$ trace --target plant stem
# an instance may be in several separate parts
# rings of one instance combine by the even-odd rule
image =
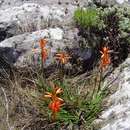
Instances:
[[[94,87],[91,98],[93,98],[96,90],[97,82],[98,82],[97,77],[94,79]],[[97,75],[98,75],[98,74],[97,73]]]
[[[61,62],[58,69],[60,70],[58,70],[59,72],[58,71],[59,75],[59,79],[61,82],[62,84],[64,77],[64,66]]]
[[[100,77],[99,82],[97,94],[99,92],[101,88],[101,84],[103,75],[103,70],[101,69],[100,73]]]
[[[43,50],[41,50],[41,69],[43,78],[45,78],[44,67],[43,59],[42,56]]]
[[[52,112],[51,117],[52,122],[56,121],[56,112]]]

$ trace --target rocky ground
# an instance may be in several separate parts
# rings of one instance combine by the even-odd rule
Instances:
[[[11,64],[18,66],[28,65],[26,61],[32,62],[29,60],[31,59],[32,51],[34,45],[38,45],[39,40],[42,38],[46,38],[48,41],[47,48],[54,54],[59,49],[64,49],[67,47],[72,48],[78,46],[78,29],[74,27],[73,18],[73,14],[75,9],[79,7],[84,7],[93,2],[90,0],[47,0],[49,1],[43,0],[0,0],[0,53],[0,57],[5,57],[5,60]],[[124,69],[120,72],[121,76],[117,78],[120,80],[118,87],[118,91],[109,97],[108,101],[109,107],[102,113],[100,119],[96,121],[98,125],[101,125],[101,130],[130,130],[130,126],[129,124],[130,118],[129,107],[130,109],[129,94],[129,59],[127,59],[125,63],[121,66]],[[102,4],[107,4],[109,5],[117,3],[118,4],[123,4],[124,0],[119,0],[113,1],[101,0]],[[50,56],[46,65],[50,65],[52,61],[52,56]],[[3,62],[1,60],[0,63],[1,67]],[[117,77],[117,73],[113,76]],[[124,2],[129,2],[128,0]]]
[[[130,117],[130,111],[129,113],[130,107],[130,101],[129,103],[130,91],[129,93],[130,89],[129,80],[130,80],[129,76],[129,72],[130,58],[128,58],[125,62],[112,73],[108,78],[107,83],[108,81],[107,86],[109,83],[109,86],[108,86],[111,92],[111,95],[105,101],[105,109],[101,114],[99,118],[100,119],[95,120],[95,122],[98,127],[103,127],[99,130],[129,130],[130,128],[130,123],[129,125]]]

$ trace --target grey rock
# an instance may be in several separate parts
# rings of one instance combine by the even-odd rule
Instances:
[[[111,95],[108,99],[108,102],[111,102],[110,106],[105,110],[102,113],[100,117],[100,119],[102,119],[101,125],[101,129],[99,130],[125,130],[130,129],[130,110],[130,86],[129,82],[130,76],[130,71],[129,67],[130,59],[129,57],[121,66],[115,70],[116,72],[115,74],[119,84],[116,89],[116,92]],[[122,69],[121,73],[119,70]],[[118,71],[116,70],[118,69]],[[116,80],[115,82],[117,82]]]
[[[18,32],[16,24],[12,23],[0,23],[0,41],[4,40],[5,39],[13,36],[18,34]]]
[[[34,45],[37,45],[38,47],[39,52],[40,52],[39,41],[41,39],[46,37],[47,40],[48,38],[47,48],[51,50],[51,54],[52,54],[56,53],[58,48],[62,49],[66,46],[64,42],[63,44],[63,33],[62,29],[58,28],[50,28],[48,31],[47,29],[35,32],[34,32],[31,34],[28,33],[12,37],[1,42],[0,45],[1,49],[1,53],[7,57],[7,61],[10,63],[16,63],[16,65],[21,66],[25,64],[23,63],[30,63],[30,59],[33,54],[32,50]],[[6,52],[5,48],[10,48],[11,48],[10,52],[8,49],[7,50]],[[20,55],[15,51],[17,50],[21,53]],[[58,32],[58,36],[53,34],[57,34],[57,30]],[[11,58],[14,61],[10,61]],[[51,55],[50,58],[52,57]],[[46,62],[49,63],[51,62]],[[49,61],[51,61],[50,59]]]
[[[80,66],[76,68],[81,68],[81,70],[79,70],[79,73],[82,73],[88,71],[86,70],[90,70],[93,69],[95,61],[97,60],[95,60],[96,58],[96,54],[93,49],[89,48],[82,49],[80,48],[71,48],[73,49],[69,49],[68,51],[71,55],[72,59],[71,61],[72,65],[76,64],[76,66]],[[78,70],[77,71],[78,73]]]
[[[121,5],[129,1],[127,0],[94,0],[94,2],[96,5],[109,6],[116,5],[117,4]]]
[[[128,0],[117,0],[115,1],[119,4],[122,4],[126,2],[128,2]]]

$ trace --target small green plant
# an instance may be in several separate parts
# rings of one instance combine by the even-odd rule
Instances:
[[[97,90],[93,92],[93,96],[88,96],[86,92],[83,93],[85,94],[81,94],[76,87],[80,86],[79,85],[78,83],[77,86],[70,85],[72,84],[66,80],[63,81],[65,82],[60,82],[56,80],[56,81],[53,82],[63,89],[63,93],[61,96],[62,99],[64,99],[64,104],[60,110],[60,111],[57,112],[56,117],[57,120],[52,120],[55,121],[56,125],[57,126],[61,127],[61,126],[64,122],[64,125],[78,125],[81,121],[82,123],[82,127],[87,127],[87,128],[91,127],[91,123],[95,120],[97,115],[101,110],[101,106],[103,98],[103,94],[100,90],[97,94]],[[43,114],[47,116],[48,114],[52,119],[52,114],[51,110],[47,109],[48,107],[49,101],[42,97],[38,104],[39,104],[39,108],[42,113]],[[44,95],[46,91],[52,91],[50,85],[44,82],[40,83],[39,81],[39,85],[42,86],[43,86],[42,92],[40,88],[40,93],[43,93],[43,95]],[[84,82],[80,85],[84,84]],[[80,87],[79,88],[80,90]]]
[[[58,122],[60,123],[64,122],[66,124],[70,125],[72,123],[73,125],[76,124],[78,125],[78,123],[82,122],[81,124],[85,129],[91,127],[91,123],[96,119],[99,112],[101,112],[102,108],[102,101],[106,95],[105,90],[101,90],[101,89],[98,91],[95,90],[94,92],[88,95],[87,91],[81,94],[77,87],[80,85],[78,83],[77,86],[69,86],[72,84],[64,80],[64,82],[55,81],[58,85],[62,86],[62,87],[64,91],[62,97],[65,101],[65,104],[61,110],[58,114]],[[84,81],[83,84],[85,83]],[[82,87],[82,84],[81,85]],[[80,87],[79,88],[80,90]]]
[[[95,27],[99,27],[99,25],[101,22],[99,15],[99,10],[98,10],[94,8],[89,8],[85,9],[79,8],[75,11],[74,15],[74,19],[79,26],[86,28]]]

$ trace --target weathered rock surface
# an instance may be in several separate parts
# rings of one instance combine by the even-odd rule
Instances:
[[[47,0],[49,1],[45,0],[11,0],[13,1],[7,0],[0,0],[0,4],[1,8],[4,8],[2,9],[7,8],[13,6],[19,6],[25,3],[36,3],[42,5],[53,5],[51,4],[56,5],[64,6],[67,5],[67,6],[70,5],[77,5],[78,2],[81,6],[87,4],[89,2],[91,2],[91,0]]]
[[[60,22],[63,22],[64,16],[65,18],[64,8],[59,8],[55,6],[48,7],[50,6],[43,6],[41,7],[40,5],[32,3],[26,3],[18,7],[14,7],[6,9],[4,9],[0,10],[0,31],[1,29],[0,33],[6,33],[5,35],[7,35],[9,32],[13,35],[10,36],[15,35],[22,34],[26,32],[31,32],[47,28],[47,27],[57,25],[59,21]],[[0,39],[3,40],[4,38],[3,36],[3,38]],[[7,37],[5,36],[5,38]]]
[[[13,50],[15,51],[11,53],[15,53],[16,50],[20,52],[21,54],[19,58],[17,57],[16,59],[14,56],[14,60],[18,65],[22,66],[24,62],[30,61],[31,57],[33,54],[32,50],[35,43],[36,44],[39,46],[39,40],[42,38],[46,37],[47,40],[48,38],[48,42],[47,47],[48,49],[52,48],[51,49],[50,51],[54,53],[53,54],[57,51],[58,48],[63,49],[65,46],[64,42],[62,41],[63,39],[63,30],[59,28],[50,28],[48,31],[47,29],[43,30],[34,32],[32,34],[28,33],[12,37],[1,42],[0,45],[1,49],[2,47],[7,47],[11,49],[13,51]],[[2,52],[6,54],[7,59],[9,59],[9,58],[11,54],[10,52],[8,51],[4,51],[6,52]],[[0,51],[1,53],[1,50]]]
[[[66,47],[67,46],[75,46],[78,38],[77,35],[78,30],[73,27],[72,22],[74,10],[78,7],[76,6],[86,6],[87,4],[93,2],[89,0],[89,1],[86,2],[85,0],[80,1],[74,1],[76,0],[70,1],[71,0],[66,1],[60,0],[51,1],[53,0],[48,1],[42,0],[44,1],[38,0],[36,0],[33,4],[32,1],[24,1],[20,0],[16,2],[15,0],[13,1],[5,0],[0,2],[1,3],[0,16],[0,41],[3,41],[0,43],[0,47],[10,47],[17,50],[21,52],[20,62],[20,65],[26,58],[24,57],[28,57],[31,53],[33,44],[37,42],[40,38],[44,38],[46,37],[49,41],[48,47],[49,45],[54,53],[58,48],[62,49]],[[25,53],[22,53],[23,49]],[[4,41],[2,40],[7,39]],[[122,3],[122,1],[119,2]],[[104,2],[106,1],[101,1]],[[89,52],[84,52],[87,53]]]
[[[125,3],[128,3],[130,1],[126,0],[95,0],[94,3],[98,4],[96,5],[109,6],[117,4],[121,5]]]
[[[47,2],[47,6],[43,1],[43,6],[35,3],[29,3],[29,2],[22,5],[19,2],[20,6],[12,7],[10,7],[14,5],[10,5],[9,8],[3,9],[0,10],[0,35],[1,33],[0,41],[3,41],[0,43],[0,47],[10,47],[11,49],[20,51],[21,53],[20,57],[16,60],[14,61],[21,66],[26,59],[26,62],[29,56],[32,55],[32,50],[33,44],[38,44],[39,39],[44,38],[48,39],[48,41],[47,48],[51,49],[51,53],[55,54],[54,53],[58,50],[56,49],[62,49],[69,45],[70,47],[74,41],[74,37],[76,37],[78,29],[77,31],[72,25],[70,19],[72,20],[74,10],[78,6],[74,5],[68,5],[69,9],[69,14],[66,14],[65,11],[67,6],[63,5],[58,5],[58,1],[56,4],[54,0],[52,5],[48,3]],[[6,55],[8,60],[9,55]],[[38,3],[41,2],[40,0]]]
[[[112,87],[111,90],[114,87],[116,87],[116,92],[111,95],[108,99],[107,102],[109,105],[109,107],[105,110],[102,113],[99,120],[96,121],[101,125],[101,129],[99,130],[130,130],[130,66],[130,58],[129,58],[117,69],[115,74],[110,76],[111,78],[110,82],[111,81],[115,79],[117,80],[113,81],[118,83],[118,85],[116,86],[110,86]]]
[[[72,25],[73,17],[74,10],[77,8],[77,2],[73,1],[72,2],[68,1],[69,2],[59,1],[62,3],[54,3],[54,1],[53,0],[53,4],[48,3],[45,6],[44,2],[41,3],[44,3],[40,5],[36,3],[26,3],[22,5],[15,7],[11,8],[11,4],[8,9],[1,9],[0,12],[0,21],[1,25],[4,29],[5,36],[0,38],[2,39],[1,40],[0,47],[7,47],[11,49],[12,50],[20,52],[20,56],[19,54],[17,58],[14,57],[15,65],[20,66],[27,64],[28,62],[30,63],[31,56],[33,55],[32,49],[34,44],[40,44],[38,43],[41,38],[46,38],[48,41],[47,48],[50,50],[51,54],[46,62],[48,66],[52,61],[53,63],[53,57],[54,53],[56,53],[58,49],[63,49],[67,47],[77,46],[78,42],[78,35],[77,37],[78,30]],[[90,59],[93,52],[89,50],[83,52],[87,56],[86,60],[84,57],[83,62],[86,61],[85,63],[89,61],[91,61]],[[83,6],[84,1],[79,1],[80,5]],[[11,54],[6,52],[7,59],[9,59],[9,55]],[[80,55],[85,55],[80,52],[79,56],[77,56],[81,59]],[[7,32],[11,33],[11,36],[10,34],[7,38]]]

